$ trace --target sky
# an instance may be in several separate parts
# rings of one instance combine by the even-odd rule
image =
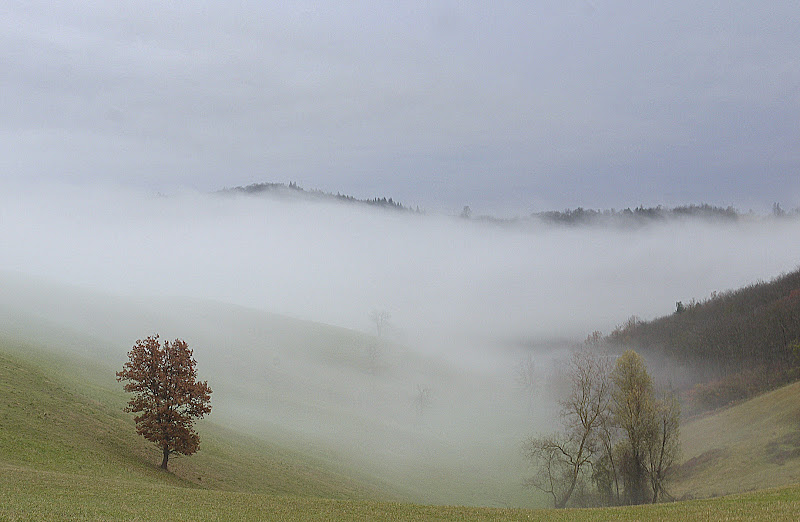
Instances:
[[[362,197],[389,196],[405,204],[453,214],[469,204],[475,212],[508,215],[571,207],[605,208],[702,203],[762,210],[779,201],[785,209],[800,206],[800,5],[795,1],[677,1],[666,3],[568,0],[527,2],[246,2],[3,2],[0,8],[0,175],[6,183],[24,187],[60,183],[125,187],[155,193],[206,191],[258,182],[298,182],[301,186]]]
[[[384,385],[397,410],[386,409],[370,374],[339,373],[324,359],[305,377],[325,377],[304,393],[346,397],[348,410],[380,411],[393,430],[395,410],[411,415],[408,398],[428,384],[448,426],[412,421],[411,433],[452,434],[455,441],[497,441],[498,418],[521,423],[519,412],[497,408],[504,398],[477,385],[491,378],[510,386],[518,352],[535,353],[540,371],[550,372],[547,351],[580,343],[594,329],[608,333],[634,315],[646,320],[672,313],[676,305],[795,271],[800,255],[800,219],[745,216],[736,222],[675,219],[639,227],[560,227],[532,221],[508,227],[454,218],[468,204],[476,215],[508,216],[561,208],[607,208],[704,203],[768,212],[775,201],[788,210],[800,205],[800,3],[794,2],[685,1],[660,3],[581,0],[506,2],[218,2],[21,2],[0,0],[0,246],[0,328],[25,312],[37,332],[54,322],[67,331],[120,342],[119,357],[136,337],[158,332],[196,339],[198,352],[220,363],[206,365],[221,415],[241,397],[224,392],[231,382],[270,392],[273,378],[305,363],[290,342],[277,364],[269,346],[269,322],[258,316],[246,325],[208,313],[198,318],[186,302],[217,303],[374,333],[373,313],[389,313],[388,339],[433,365],[429,373],[415,369]],[[386,197],[429,211],[423,215],[321,201],[206,194],[220,188],[275,181],[363,198]],[[101,305],[83,309],[82,289],[133,300],[149,313],[108,322]],[[272,400],[262,400],[259,422],[273,422]],[[486,484],[471,459],[463,476]],[[344,415],[329,426],[358,428]],[[232,307],[228,313],[237,320],[251,313]],[[69,287],[60,293],[49,290],[52,281]],[[239,379],[242,367],[253,371],[252,380]],[[46,280],[38,294],[27,281]],[[335,352],[343,346],[312,340]],[[409,447],[418,460],[429,455]]]

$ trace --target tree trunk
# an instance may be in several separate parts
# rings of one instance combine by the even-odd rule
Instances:
[[[561,500],[558,501],[555,506],[556,509],[560,509],[565,508],[567,503],[571,496],[577,483],[578,475],[580,471],[580,466],[576,463],[573,468],[572,476],[570,485],[568,489],[565,493]],[[581,450],[579,450],[579,459],[582,452],[583,443],[581,446]]]
[[[168,459],[169,457],[170,452],[168,448],[163,448],[163,457],[162,461],[161,466],[162,469],[167,470]]]

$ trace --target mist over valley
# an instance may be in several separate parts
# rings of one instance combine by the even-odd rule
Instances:
[[[2,197],[2,244],[14,246],[3,250],[0,320],[5,335],[94,360],[109,367],[109,381],[134,340],[154,333],[186,339],[194,349],[201,376],[215,388],[212,420],[256,435],[308,446],[387,484],[398,496],[422,502],[504,506],[538,505],[539,500],[521,485],[528,470],[519,457],[519,442],[531,433],[551,431],[557,417],[560,362],[594,330],[609,333],[634,314],[645,320],[675,312],[676,302],[703,298],[716,291],[736,288],[795,269],[800,255],[800,221],[795,218],[754,217],[733,222],[689,218],[660,221],[637,227],[577,226],[537,223],[509,227],[437,214],[404,213],[337,202],[257,196],[184,193],[166,197],[131,191],[61,187],[51,190],[5,192]],[[658,375],[660,361],[654,359],[651,371]]]

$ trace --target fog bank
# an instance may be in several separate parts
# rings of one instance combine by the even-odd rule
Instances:
[[[413,345],[428,344],[426,349],[450,352],[469,339],[472,344],[507,339],[581,337],[592,330],[608,331],[634,313],[645,319],[672,312],[676,301],[704,297],[711,292],[733,288],[795,268],[800,258],[800,224],[796,221],[757,221],[732,225],[697,221],[670,222],[633,230],[589,227],[570,228],[554,227],[502,228],[438,216],[407,215],[347,205],[242,197],[224,197],[194,194],[165,197],[111,191],[64,188],[47,192],[8,192],[1,196],[0,268],[119,294],[182,296],[213,299],[359,330],[373,331],[369,313],[378,310],[390,312],[393,336]]]
[[[522,491],[518,442],[527,434],[550,430],[556,404],[548,388],[557,356],[595,329],[607,333],[634,313],[644,319],[673,312],[676,303],[771,277],[795,268],[800,257],[800,220],[760,219],[728,224],[696,220],[669,221],[638,228],[545,226],[501,227],[445,216],[402,213],[345,204],[257,197],[184,194],[167,197],[115,190],[62,188],[45,191],[8,191],[0,196],[0,326],[8,332],[119,366],[134,340],[158,331],[165,338],[183,337],[194,347],[200,373],[214,388],[214,418],[260,434],[295,434],[333,448],[418,501],[466,504],[524,505],[531,493]],[[528,382],[519,374],[531,360]],[[380,330],[373,317],[384,316]]]

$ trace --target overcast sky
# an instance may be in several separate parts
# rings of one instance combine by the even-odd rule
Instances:
[[[9,184],[52,183],[122,185],[154,192],[203,191],[264,181],[283,182],[363,197],[390,196],[409,205],[450,212],[470,204],[475,212],[503,214],[579,206],[596,208],[703,202],[764,210],[777,201],[787,208],[800,205],[800,9],[798,1],[677,1],[663,3],[580,0],[505,2],[247,2],[103,2],[0,2],[0,174]]]

